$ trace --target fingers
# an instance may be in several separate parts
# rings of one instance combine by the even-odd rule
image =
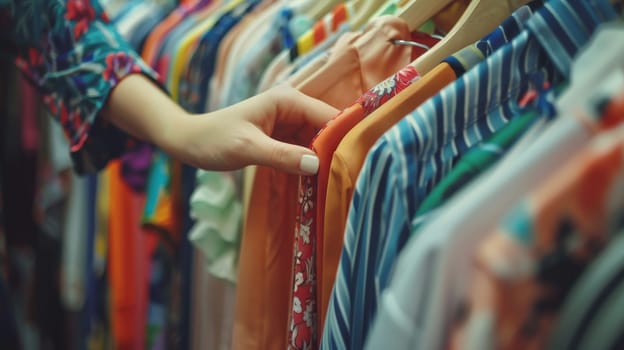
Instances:
[[[275,103],[276,123],[282,122],[291,118],[320,129],[325,126],[328,121],[339,113],[339,110],[319,100],[310,97],[293,88],[285,86],[279,86],[270,90]],[[312,150],[307,148],[278,141],[264,134],[258,141],[257,157],[263,165],[267,165],[293,174],[306,175],[313,175],[318,172],[319,160]],[[277,124],[276,128],[281,127]]]
[[[271,90],[275,95],[277,110],[278,115],[289,116],[300,116],[304,122],[317,128],[322,128],[325,124],[339,113],[339,110],[321,101],[308,96],[293,88],[283,86],[279,86]]]
[[[254,157],[260,165],[266,165],[292,174],[305,175],[313,175],[317,173],[319,164],[318,158],[311,150],[307,148],[278,141],[263,134],[257,138],[256,146],[252,152],[256,154]]]

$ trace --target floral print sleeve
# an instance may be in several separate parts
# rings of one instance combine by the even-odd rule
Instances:
[[[92,172],[104,167],[109,160],[120,155],[131,142],[124,133],[98,116],[113,88],[125,77],[133,73],[142,73],[156,81],[156,74],[146,65],[121,36],[110,24],[105,12],[96,0],[0,0],[0,12],[1,50],[13,54],[17,66],[38,89],[48,110],[54,118],[60,122],[69,141],[76,171],[80,173]]]

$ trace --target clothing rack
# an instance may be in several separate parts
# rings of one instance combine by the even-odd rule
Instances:
[[[334,1],[322,4],[308,0],[102,0],[95,2],[65,1],[69,52],[111,37],[121,47],[102,58],[71,56],[76,68],[98,65],[109,84],[88,76],[103,101],[117,83],[130,74],[145,74],[191,114],[213,113],[284,83],[341,111],[320,131],[310,126],[293,133],[275,129],[273,137],[311,148],[320,159],[318,175],[297,177],[262,165],[229,172],[202,171],[180,163],[152,145],[134,139],[100,122],[98,107],[62,106],[65,91],[53,92],[37,58],[63,56],[43,51],[17,55],[17,65],[0,54],[0,112],[0,311],[0,343],[11,349],[405,349],[505,349],[618,348],[624,345],[620,283],[624,170],[624,68],[620,60],[624,53],[621,5],[605,0],[546,0],[506,2],[455,0],[442,7],[426,1]],[[77,118],[71,126],[62,115],[74,107]],[[421,18],[418,7],[437,14]]]

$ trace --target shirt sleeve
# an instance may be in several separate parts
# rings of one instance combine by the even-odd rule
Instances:
[[[98,116],[110,93],[129,74],[142,73],[157,83],[156,73],[147,66],[123,38],[110,24],[105,12],[96,0],[0,0],[0,27],[9,26],[9,38],[2,41],[4,46],[8,46],[15,59],[17,66],[38,89],[49,112],[62,126],[69,143],[75,170],[79,173],[93,172],[103,168],[109,160],[118,156],[133,142],[125,133]]]

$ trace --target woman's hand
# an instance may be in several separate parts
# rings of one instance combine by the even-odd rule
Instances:
[[[206,170],[233,170],[249,165],[265,165],[296,174],[316,174],[318,167],[318,160],[312,151],[304,147],[278,141],[275,132],[279,130],[282,135],[294,134],[303,128],[315,127],[320,128],[330,119],[338,113],[336,109],[320,101],[311,98],[290,87],[280,86],[225,109],[201,115],[190,115],[171,100],[148,79],[140,75],[132,75],[123,80],[113,91],[104,113],[111,121],[124,130],[137,137],[152,142],[178,160]]]
[[[318,167],[318,160],[313,152],[307,148],[278,141],[278,139],[298,132],[302,129],[314,127],[320,128],[332,117],[339,113],[336,109],[324,103],[309,97],[290,87],[281,86],[227,108],[207,114],[186,116],[186,121],[179,129],[174,138],[179,145],[171,147],[173,154],[183,161],[200,168],[215,170],[232,170],[251,164],[266,165],[295,174],[316,174]]]

